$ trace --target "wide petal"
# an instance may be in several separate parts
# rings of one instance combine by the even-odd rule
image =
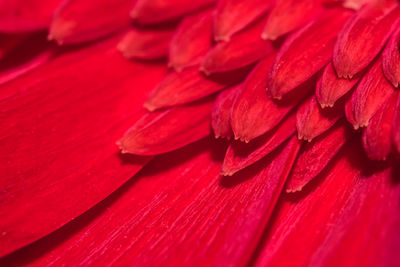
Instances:
[[[322,11],[322,6],[320,0],[277,0],[274,5],[270,12],[264,29],[262,35],[263,39],[267,39],[274,40],[281,36],[290,32],[301,26],[307,22],[313,19],[318,13]]]
[[[326,65],[331,58],[333,49],[336,39],[337,34],[350,16],[350,12],[342,9],[333,9],[322,14],[317,18],[293,34],[286,40],[280,49],[275,62],[272,68],[268,86],[268,91],[271,96],[275,98],[280,98],[285,94],[292,90],[312,76]]]
[[[400,28],[394,33],[382,54],[383,61],[382,59],[383,70],[386,77],[395,87],[399,87],[400,81]]]
[[[199,14],[197,14],[188,16],[181,22],[172,39],[169,48],[169,52],[168,56],[169,60],[168,65],[178,71],[180,71],[186,67],[200,64],[202,60],[212,45],[212,10],[208,10]]]
[[[325,68],[323,73],[320,79],[317,84],[316,91],[316,95],[317,99],[322,108],[329,107],[333,107],[336,101],[342,97],[352,89],[355,84],[359,81],[362,76],[361,73],[356,75],[351,79],[339,78],[336,73],[331,62]]]
[[[297,110],[296,119],[296,126],[299,139],[303,139],[311,142],[314,138],[318,136],[327,130],[333,125],[344,115],[343,108],[343,103],[334,107],[336,108],[326,109],[322,109],[318,104],[314,95],[308,100],[304,102]]]
[[[310,143],[304,144],[286,184],[286,192],[292,192],[301,191],[311,180],[318,176],[339,151],[347,141],[349,141],[352,135],[352,131],[342,120],[335,125],[325,133],[320,136]]]
[[[245,0],[247,1],[239,0],[219,0],[217,6],[214,18],[214,35],[215,40],[219,41],[221,40],[225,41],[229,41],[230,37],[237,32],[243,29],[265,13],[269,9],[274,2],[271,0]]]
[[[138,112],[142,110],[142,104],[148,92],[165,72],[165,68],[128,62],[115,50],[116,38],[78,51],[69,51],[27,75],[0,87],[0,144],[0,172],[2,176],[0,184],[0,228],[2,232],[0,236],[0,254],[3,255],[39,239],[60,227],[101,201],[136,173],[150,158],[121,156],[114,142],[135,119]]]
[[[397,21],[400,14],[400,6],[395,7],[392,11],[387,13],[387,6],[372,3],[364,7],[351,18],[346,24],[340,33],[334,49],[333,63],[339,77],[344,78],[351,78],[371,63],[375,57],[383,47],[398,23]]]
[[[207,53],[201,65],[200,69],[207,74],[229,71],[241,68],[253,63],[274,52],[275,49],[271,41],[262,40],[260,36],[265,19],[261,19],[246,30],[234,36],[227,42],[219,42]]]
[[[7,33],[17,33],[24,32],[47,29],[50,25],[53,14],[56,9],[64,0],[7,0],[5,1],[0,1],[0,32]]]
[[[348,120],[353,126],[356,129],[367,126],[371,118],[381,106],[390,96],[394,90],[393,86],[389,83],[382,72],[381,59],[375,61],[374,65],[371,68],[364,76],[353,92],[346,104],[346,116]]]
[[[275,205],[300,145],[294,136],[285,147],[264,160],[246,173],[233,177],[221,178],[219,175],[223,146],[214,144],[208,139],[179,151],[157,158],[139,175],[130,181],[114,194],[92,210],[54,234],[2,261],[2,264],[30,263],[37,266],[52,264],[76,265],[74,264],[153,266],[194,266],[201,265],[210,266],[245,265],[249,260]]]
[[[133,4],[132,0],[82,0],[78,1],[65,1],[58,9],[52,21],[49,33],[49,39],[53,39],[60,43],[76,43],[90,41],[107,35],[129,25],[130,20],[129,11]]]
[[[211,97],[183,106],[173,107],[169,109],[147,113],[138,120],[124,135],[122,139],[117,142],[123,153],[130,153],[140,155],[155,155],[171,151],[185,146],[201,139],[209,135],[211,131],[210,123],[212,107],[215,97]]]
[[[400,262],[397,251],[400,244],[399,235],[400,218],[398,211],[400,207],[400,189],[398,181],[399,171],[387,165],[377,165],[370,162],[365,156],[359,144],[349,144],[321,176],[306,191],[284,197],[276,211],[273,222],[265,235],[265,244],[260,250],[256,266],[385,266],[397,266]]]

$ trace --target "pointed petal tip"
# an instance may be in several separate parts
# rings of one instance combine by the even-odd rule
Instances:
[[[158,109],[160,107],[157,107],[157,105],[152,104],[150,100],[146,101],[143,105],[144,108],[151,112],[152,112]]]
[[[276,40],[278,36],[265,32],[264,31],[261,35],[261,37],[263,40],[267,40],[274,41]]]
[[[208,70],[207,69],[204,65],[203,63],[199,68],[199,70],[200,72],[205,74],[206,76],[210,76],[211,74],[212,73]]]
[[[286,193],[290,194],[295,193],[302,191],[303,187],[304,186],[291,187],[290,183],[289,185],[288,183],[286,190],[285,188]]]
[[[214,35],[214,40],[217,42],[229,42],[231,38],[231,36],[229,35],[216,35],[218,34]]]

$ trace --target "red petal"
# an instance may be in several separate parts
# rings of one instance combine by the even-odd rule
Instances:
[[[223,89],[229,85],[232,85],[240,81],[247,72],[243,72],[226,73],[223,75],[215,75],[211,77],[205,77],[199,72],[197,67],[189,68],[179,73],[175,72],[170,72],[164,79],[151,93],[145,105],[147,109],[151,111],[162,108],[188,103]]]
[[[129,14],[129,10],[132,6],[132,0],[84,0],[76,1],[66,0],[60,7],[55,14],[50,28],[49,39],[53,39],[60,43],[74,43],[90,41],[109,34],[129,25],[130,19]]]
[[[352,133],[348,126],[341,122],[340,122],[325,133],[317,138],[311,143],[305,144],[294,166],[291,174],[289,177],[286,187],[286,192],[294,192],[299,191],[313,179],[318,176],[321,172],[335,156],[343,145],[350,139]]]
[[[398,182],[399,172],[389,168],[376,167],[364,158],[360,147],[348,146],[331,166],[329,171],[324,172],[318,183],[304,193],[300,193],[283,198],[270,229],[265,237],[266,244],[261,250],[256,266],[396,266],[400,264],[397,252],[399,247],[399,230],[400,220],[398,211],[400,207],[400,188]],[[360,168],[368,172],[360,174]]]
[[[314,95],[309,100],[304,103],[298,108],[296,116],[296,125],[299,139],[303,139],[311,142],[313,138],[314,138],[323,133],[339,120],[343,115],[343,104],[341,105],[335,106],[335,108],[322,110],[322,109],[318,104]]]
[[[393,128],[392,133],[393,142],[399,154],[400,152],[400,94],[397,101],[397,103],[396,108],[394,112],[393,124]]]
[[[180,71],[184,68],[190,66],[198,65],[202,60],[212,45],[212,11],[207,11],[202,13],[186,17],[179,26],[171,41],[169,49],[169,66],[173,67],[175,70]]]
[[[182,150],[160,157],[152,162],[140,176],[130,182],[94,209],[58,232],[3,261],[3,265],[29,263],[30,258],[34,260],[33,264],[45,266],[51,264],[57,265],[61,264],[72,265],[89,263],[95,265],[117,265],[124,266],[134,264],[140,266],[194,266],[200,263],[205,266],[245,265],[251,256],[279,196],[291,166],[297,154],[299,143],[294,137],[286,147],[264,160],[249,172],[238,176],[220,179],[219,174],[222,147],[216,147],[208,142],[201,142]],[[106,253],[100,248],[106,248]]]
[[[217,5],[216,12],[214,19],[214,30],[215,40],[219,41],[220,40],[228,41],[232,35],[239,31],[243,29],[265,13],[269,9],[273,2],[272,0],[245,0],[247,1],[239,0],[220,0]]]
[[[375,62],[371,68],[362,79],[352,94],[351,98],[346,104],[346,116],[348,120],[353,126],[356,129],[367,126],[370,119],[381,106],[390,96],[394,90],[393,86],[387,81],[383,74],[381,66],[381,61],[380,59]]]
[[[157,23],[177,18],[189,12],[194,11],[200,8],[211,5],[216,0],[199,0],[195,1],[179,0],[137,0],[135,5],[131,12],[131,17],[137,21],[142,24],[150,24]]]
[[[7,33],[14,33],[46,29],[49,25],[53,14],[58,5],[63,1],[61,0],[6,0],[4,1],[0,1],[0,31]]]
[[[385,16],[386,7],[371,4],[364,7],[351,18],[346,24],[340,33],[334,49],[333,63],[339,77],[351,78],[368,65],[375,58],[386,42],[395,28],[397,23],[396,22],[400,14],[400,7],[395,8]]]
[[[262,40],[260,36],[265,20],[260,20],[250,28],[232,37],[229,42],[221,42],[214,46],[207,54],[202,63],[201,70],[208,74],[218,72],[233,70],[246,66],[268,55],[273,53],[274,49],[271,42],[269,41]]]
[[[162,58],[166,56],[168,52],[170,41],[172,37],[174,30],[172,29],[157,30],[141,29],[132,29],[126,34],[118,45],[118,48],[123,54],[126,58],[130,59],[134,58],[139,59],[145,59],[145,60]]]
[[[316,91],[316,96],[318,101],[322,108],[329,107],[333,107],[336,101],[343,96],[352,89],[354,85],[358,82],[361,77],[360,73],[356,75],[351,79],[338,78],[337,74],[333,67],[332,63],[329,63],[325,68],[322,76],[317,84]]]
[[[286,96],[282,101],[277,102],[272,100],[268,97],[265,89],[268,79],[265,75],[269,70],[274,60],[274,56],[269,56],[261,61],[245,81],[243,89],[236,99],[232,108],[231,119],[231,123],[235,138],[247,142],[261,135],[270,130],[274,127],[313,89],[313,84],[311,80]]]
[[[396,103],[398,94],[394,93],[390,97],[375,114],[371,119],[369,123],[367,128],[363,131],[363,144],[369,158],[375,160],[385,160],[389,154],[391,150],[392,146],[392,141],[391,137],[393,124],[394,111],[396,107]]]
[[[295,133],[295,115],[293,114],[287,118],[279,125],[269,132],[253,140],[249,144],[237,141],[232,141],[227,150],[224,160],[221,172],[224,175],[230,176],[239,171],[255,163],[270,153]]]
[[[0,254],[3,255],[39,239],[78,216],[106,197],[125,182],[147,162],[149,158],[139,157],[120,157],[115,142],[123,132],[135,119],[135,114],[139,111],[148,91],[165,72],[164,68],[154,65],[150,67],[140,64],[127,62],[115,49],[116,40],[114,39],[77,51],[65,53],[47,64],[23,77],[2,86],[0,92],[0,120],[2,125],[0,135],[0,172],[2,176],[0,183],[0,230]],[[140,85],[141,90],[132,90],[132,84]]]
[[[327,64],[331,58],[333,48],[337,34],[349,16],[351,12],[340,9],[334,9],[323,14],[318,18],[290,36],[285,42],[278,54],[272,69],[268,87],[269,92],[273,98],[279,98],[283,95],[292,90],[312,76]]]
[[[230,139],[233,135],[230,123],[230,119],[231,109],[234,101],[238,93],[242,89],[241,85],[237,85],[237,86],[227,89],[220,93],[215,102],[212,113],[212,117],[211,121],[215,136],[217,138],[221,137]]]
[[[37,34],[21,39],[22,43],[16,46],[13,50],[8,52],[5,57],[1,59],[0,64],[0,85],[8,82],[22,75],[27,73],[48,62],[54,56],[55,52],[55,46],[47,42],[46,41],[43,34]]]
[[[383,66],[383,70],[386,77],[395,87],[399,87],[400,81],[400,27],[394,35],[393,35],[385,49],[382,55],[383,61],[382,60]]]
[[[164,111],[148,112],[129,129],[118,143],[123,153],[130,153],[140,155],[155,155],[171,151],[185,146],[203,138],[210,134],[210,114],[212,110],[213,102],[214,98],[210,98],[202,101],[184,106],[174,107]]]
[[[320,4],[321,0],[277,0],[268,17],[264,30],[262,34],[263,39],[267,39],[274,40],[281,36],[290,32],[294,30],[313,18],[314,16],[322,10],[322,5]]]

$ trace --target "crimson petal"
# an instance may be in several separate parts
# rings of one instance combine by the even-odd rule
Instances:
[[[386,77],[395,87],[399,87],[400,81],[400,27],[395,34],[394,33],[385,49],[382,55],[383,59],[382,64],[383,62],[383,70]]]
[[[72,53],[66,53],[23,77],[0,87],[0,119],[1,123],[0,142],[0,172],[3,178],[0,183],[0,228],[2,232],[0,236],[0,255],[7,254],[48,234],[78,216],[109,195],[140,169],[150,159],[142,157],[119,157],[115,141],[135,119],[135,114],[139,111],[148,91],[165,72],[164,68],[127,62],[115,49],[116,40],[112,39]],[[132,83],[139,85],[140,90],[131,90]]]

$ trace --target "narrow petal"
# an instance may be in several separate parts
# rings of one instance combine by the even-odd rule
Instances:
[[[128,153],[140,155],[156,155],[174,150],[199,140],[210,134],[210,116],[212,109],[214,97],[195,103],[171,108],[164,111],[149,112],[141,118],[125,133],[123,137],[118,143],[123,153]]]
[[[394,111],[396,107],[397,98],[398,94],[393,92],[389,98],[375,114],[371,119],[368,125],[364,131],[362,137],[364,148],[369,158],[375,160],[385,160],[391,151],[392,145],[392,134]]]
[[[56,40],[59,44],[66,43],[76,43],[90,41],[107,35],[129,25],[130,20],[129,13],[129,9],[132,8],[132,0],[115,0],[111,1],[107,0],[85,0],[75,1],[67,0],[59,7],[53,19],[51,24],[48,38]]]
[[[345,143],[349,140],[352,135],[351,129],[343,122],[339,122],[325,133],[317,138],[311,143],[304,144],[302,149],[290,175],[286,187],[286,192],[292,192],[301,191],[305,185],[306,185],[313,179],[318,176],[339,151]]]
[[[199,0],[195,1],[179,0],[137,0],[130,14],[132,18],[142,24],[152,24],[166,21],[178,18],[185,14],[189,12],[194,11],[206,6],[213,4],[216,0]]]
[[[361,147],[349,144],[334,163],[330,164],[330,170],[324,173],[319,180],[318,187],[316,184],[305,193],[284,197],[265,237],[265,245],[261,249],[256,266],[348,266],[399,266],[398,254],[400,217],[397,211],[400,209],[400,189],[398,181],[399,173],[387,166],[377,166],[368,161],[363,154]],[[360,167],[365,171],[360,174]]]
[[[294,137],[285,147],[264,160],[249,172],[233,177],[220,178],[219,173],[222,147],[210,143],[209,139],[175,152],[157,158],[142,172],[94,209],[57,232],[1,262],[5,266],[13,264],[33,264],[39,266],[66,264],[70,265],[83,264],[124,266],[128,265],[143,266],[195,266],[200,262],[206,266],[244,265],[249,260],[274,208],[300,146],[299,141]]]
[[[334,49],[333,63],[339,77],[347,78],[351,78],[356,74],[369,65],[383,47],[393,31],[396,27],[398,18],[400,14],[400,7],[396,7],[386,15],[387,7],[383,5],[369,4],[364,7],[351,18],[346,24],[340,33]]]
[[[279,98],[288,92],[292,90],[312,76],[327,64],[331,58],[334,44],[338,33],[350,15],[350,12],[342,9],[334,9],[323,14],[313,21],[290,36],[285,42],[279,51],[275,63],[272,68],[268,86],[268,90],[270,95],[275,98]]]
[[[394,112],[393,125],[392,136],[394,145],[397,150],[398,153],[400,153],[400,94],[397,101],[397,103],[396,108]]]
[[[222,175],[230,176],[243,169],[255,163],[270,153],[295,133],[296,128],[295,125],[295,114],[292,114],[272,130],[248,143],[244,143],[239,141],[232,141],[229,146],[226,153],[221,171]]]
[[[281,36],[290,32],[301,26],[315,17],[322,9],[321,0],[277,0],[269,15],[264,29],[262,35],[263,39],[267,39],[274,40]]]
[[[291,93],[286,96],[280,101],[275,101],[269,98],[265,89],[268,79],[265,75],[269,70],[274,61],[273,55],[262,60],[256,67],[248,77],[243,85],[243,89],[236,99],[232,108],[231,119],[231,123],[235,138],[247,142],[265,133],[274,127],[295,107],[314,89],[313,81],[309,81],[302,85]]]
[[[115,49],[117,39],[115,38],[74,52],[62,54],[43,66],[13,81],[1,86],[0,95],[0,172],[2,176],[0,183],[0,230],[0,255],[4,255],[35,241],[52,232],[89,209],[105,198],[130,178],[147,162],[149,158],[119,155],[115,142],[136,118],[149,91],[165,72],[165,68],[154,65],[150,67],[142,64],[127,62]],[[132,84],[140,85],[140,90],[132,90]]]
[[[343,108],[343,104],[335,106],[335,108],[327,109],[322,109],[318,104],[314,95],[309,100],[304,103],[298,108],[296,116],[296,124],[299,140],[303,139],[311,142],[313,139],[327,130],[334,124],[344,115]]]
[[[329,107],[333,107],[336,101],[339,99],[352,89],[355,84],[359,81],[362,75],[358,74],[351,79],[339,78],[336,73],[331,62],[325,68],[323,74],[317,84],[316,91],[316,96],[318,101],[322,108]]]
[[[241,30],[250,24],[255,20],[264,14],[271,6],[273,2],[272,0],[245,0],[247,1],[239,0],[219,0],[218,3],[214,19],[214,30],[215,40],[220,41],[220,40],[227,41],[231,38],[232,35]]]
[[[145,105],[146,108],[151,111],[162,108],[188,103],[194,101],[211,94],[242,81],[247,74],[247,70],[230,73],[225,73],[222,75],[215,75],[206,77],[201,73],[199,72],[197,67],[191,67],[179,73],[177,72],[170,72],[164,79],[151,93]]]
[[[201,66],[201,70],[208,74],[233,70],[243,67],[253,63],[267,55],[272,54],[275,50],[271,41],[262,40],[260,36],[265,20],[260,20],[245,31],[233,36],[229,42],[222,42],[218,43],[208,52],[203,61]]]
[[[236,86],[225,90],[219,94],[214,104],[211,122],[214,133],[216,138],[221,138],[219,137],[230,139],[233,135],[230,123],[230,119],[231,109],[234,101],[238,93],[242,88],[240,84]]]
[[[118,45],[118,49],[122,52],[125,57],[129,59],[143,59],[148,60],[161,58],[166,57],[168,52],[170,41],[172,37],[174,30],[172,29],[157,30],[147,29],[132,29],[126,34]]]
[[[395,34],[394,33],[385,49],[382,55],[383,59],[382,64],[383,62],[383,70],[386,77],[395,87],[399,87],[400,81],[400,27]]]
[[[172,39],[169,48],[169,60],[168,65],[178,71],[180,71],[186,67],[200,64],[206,54],[212,45],[212,11],[209,10],[198,14],[188,16],[181,22]]]
[[[351,97],[346,104],[346,116],[348,120],[353,126],[356,129],[367,126],[370,119],[375,113],[390,96],[394,90],[393,86],[386,79],[382,71],[381,65],[381,61],[380,59],[375,62],[371,68],[362,79],[353,92]]]
[[[7,33],[16,33],[39,30],[46,29],[49,27],[53,14],[56,9],[63,0],[7,0],[5,1],[0,1],[0,32]]]

